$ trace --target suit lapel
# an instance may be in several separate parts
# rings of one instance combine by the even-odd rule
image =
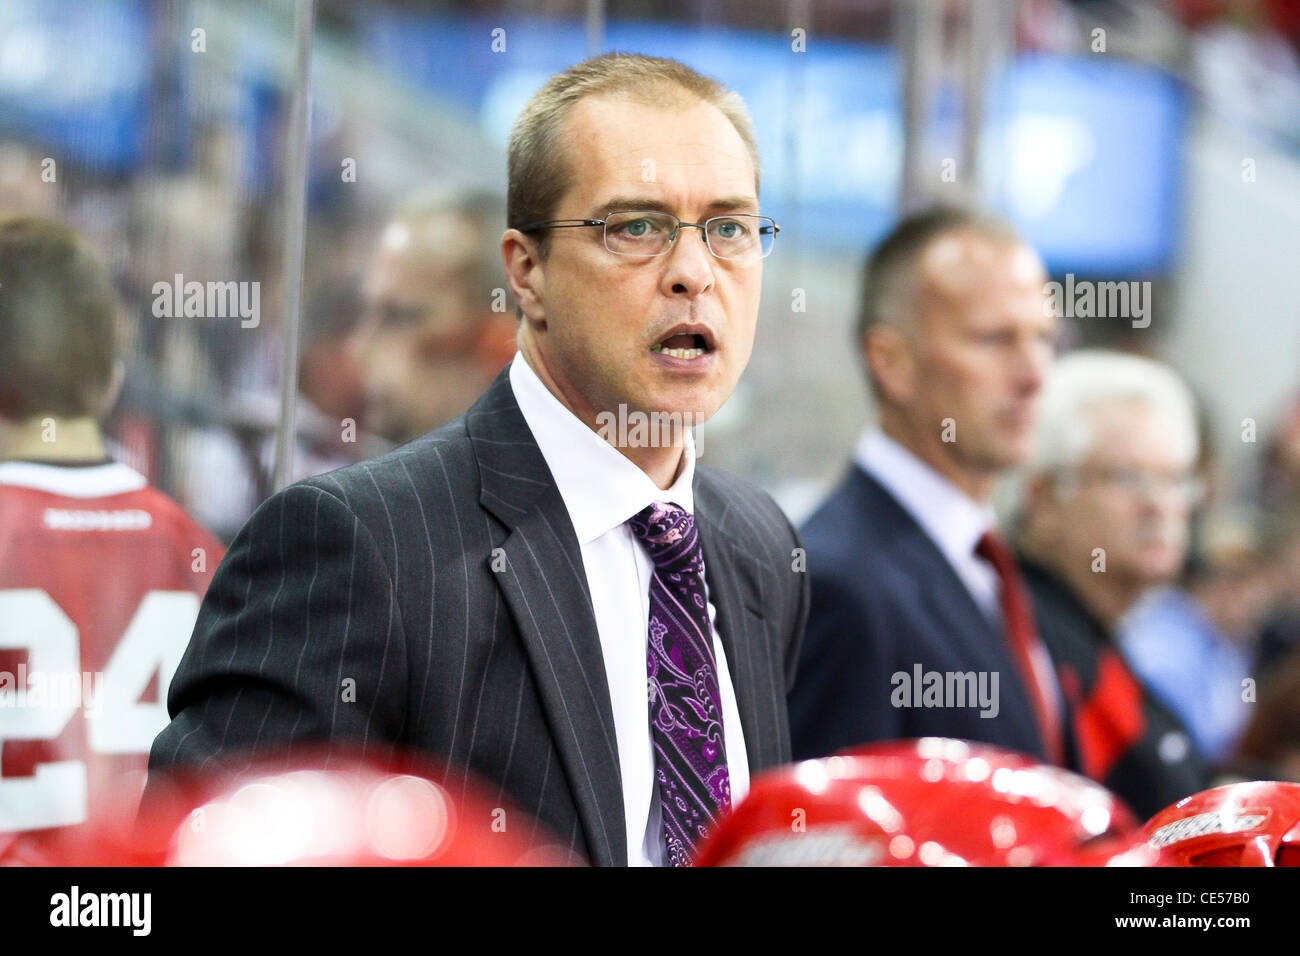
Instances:
[[[939,547],[898,501],[873,477],[855,465],[856,472],[868,485],[869,493],[878,499],[878,506],[890,510],[893,528],[889,538],[902,544],[903,551],[912,562],[911,580],[926,583],[924,592],[918,583],[917,599],[947,621],[947,636],[961,644],[961,660],[980,663],[981,668],[1015,675],[1019,673],[1000,626],[988,618]],[[1032,714],[1032,703],[1018,676],[1010,686],[1003,685],[1002,694],[1019,696],[1020,704],[1014,711],[1004,706],[1005,719],[1020,721],[1012,713],[1026,717]],[[1034,720],[1031,732],[1039,734],[1038,725]],[[944,594],[945,600],[934,600],[935,594]]]
[[[709,598],[718,610],[716,624],[727,661],[744,735],[746,755],[752,773],[780,763],[781,758],[778,722],[775,716],[765,711],[761,702],[776,699],[772,696],[783,692],[774,682],[768,658],[760,652],[765,645],[765,623],[754,561],[719,525],[710,501],[697,491],[695,514],[703,548]]]
[[[467,427],[479,465],[482,505],[511,531],[494,566],[495,576],[521,636],[594,863],[598,865],[627,865],[627,852],[622,787],[612,709],[600,642],[580,550],[565,504],[508,385],[508,366],[467,415]]]
[[[977,603],[967,587],[936,543],[887,489],[871,475],[855,465],[856,473],[868,483],[869,493],[876,500],[878,508],[888,509],[893,530],[889,539],[900,545],[913,564],[912,580],[918,583],[918,600],[923,600],[938,614],[946,618],[950,631],[966,644],[969,660],[986,659],[990,653],[1000,654],[1004,653],[1004,639]],[[943,593],[946,600],[935,601],[926,596],[932,593]]]

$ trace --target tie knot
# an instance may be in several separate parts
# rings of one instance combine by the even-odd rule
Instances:
[[[975,549],[976,554],[991,564],[1001,573],[1009,563],[1013,563],[1014,559],[1008,546],[994,530],[988,530],[983,533],[977,543]]]
[[[702,570],[702,555],[693,515],[678,506],[669,503],[655,502],[627,521],[634,534],[646,549],[656,568],[663,571]]]

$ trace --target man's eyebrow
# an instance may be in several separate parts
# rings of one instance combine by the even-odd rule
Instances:
[[[677,210],[671,205],[661,200],[641,197],[616,197],[605,202],[592,211],[591,218],[603,218],[614,211],[657,211],[677,215]],[[739,213],[757,213],[757,201],[753,197],[735,196],[715,199],[705,207],[705,212],[732,211]]]

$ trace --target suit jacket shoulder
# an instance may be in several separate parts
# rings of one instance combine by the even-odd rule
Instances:
[[[453,767],[469,769],[578,853],[603,864],[625,862],[616,752],[607,690],[577,543],[543,459],[525,426],[504,373],[464,417],[383,456],[292,485],[263,502],[235,538],[204,599],[191,640],[167,693],[172,722],[155,739],[149,764],[153,772],[239,770],[253,761],[321,743],[383,761],[396,751],[422,751]]]
[[[735,543],[738,552],[753,563],[741,562],[741,568],[755,568],[755,608],[773,616],[784,625],[783,631],[793,646],[788,649],[796,653],[806,617],[808,584],[805,557],[799,536],[783,511],[766,492],[738,477],[714,468],[697,466],[695,486],[698,510],[709,526]],[[792,666],[786,676],[792,681],[794,675]]]

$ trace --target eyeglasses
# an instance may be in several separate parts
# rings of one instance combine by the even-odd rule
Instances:
[[[1204,480],[1192,473],[1159,474],[1132,468],[1085,468],[1066,473],[1074,477],[1080,476],[1109,485],[1135,497],[1151,498],[1166,494],[1174,494],[1193,507],[1202,503],[1206,492]]]
[[[521,233],[553,228],[603,227],[604,247],[612,253],[625,256],[646,257],[662,256],[669,252],[682,227],[696,227],[702,230],[707,247],[714,256],[720,259],[750,261],[766,257],[771,253],[779,226],[769,217],[739,214],[712,217],[701,223],[684,222],[672,214],[656,211],[621,211],[608,214],[605,219],[565,219],[534,222],[518,227]]]

